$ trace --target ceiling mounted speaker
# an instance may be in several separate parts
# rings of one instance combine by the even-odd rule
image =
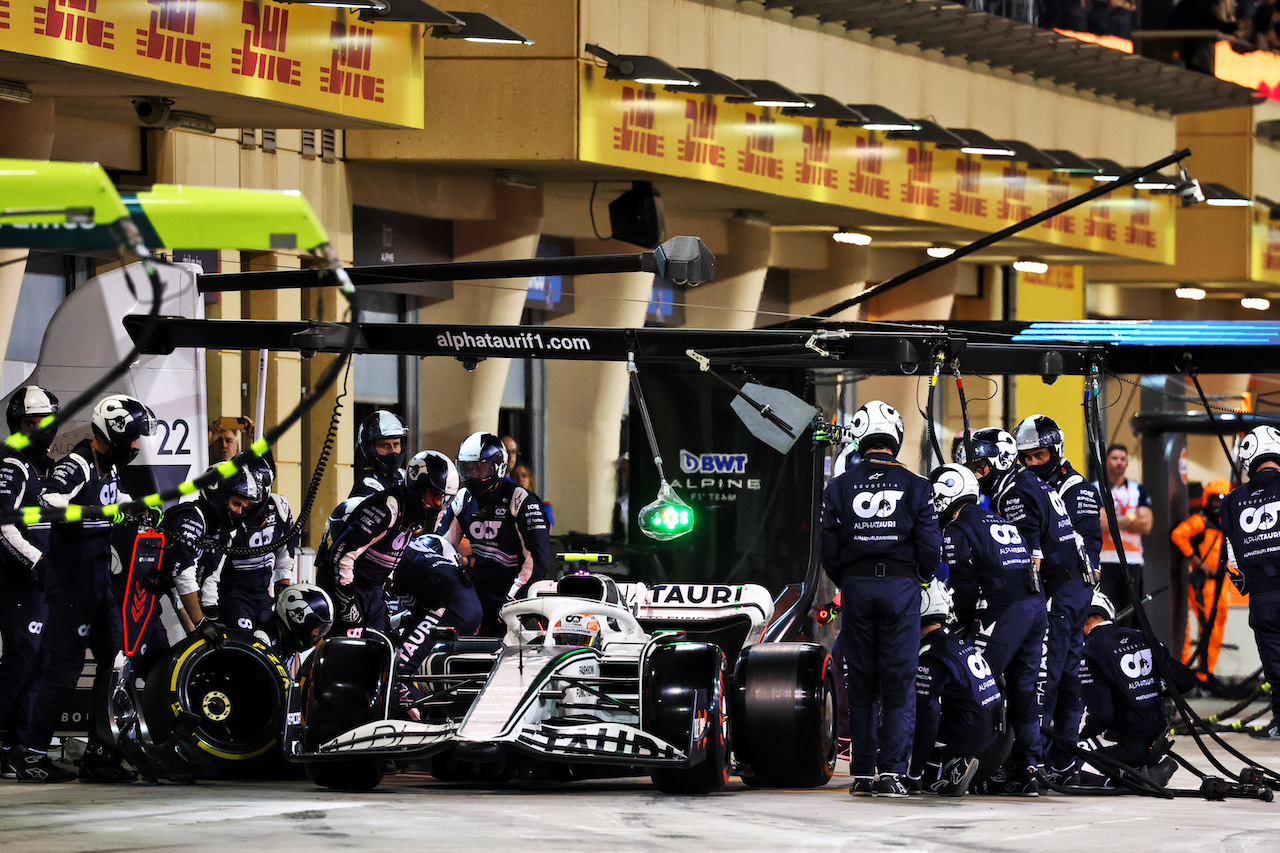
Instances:
[[[648,249],[656,248],[664,239],[664,220],[660,192],[648,181],[634,181],[631,188],[609,204],[609,210],[612,238]]]

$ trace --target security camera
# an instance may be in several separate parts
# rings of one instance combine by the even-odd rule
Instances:
[[[1191,179],[1181,182],[1177,188],[1177,191],[1183,207],[1189,207],[1201,202],[1204,202],[1206,198],[1198,179],[1191,178]]]
[[[138,118],[143,125],[152,126],[161,126],[170,119],[171,105],[175,102],[171,99],[156,96],[150,96],[135,99],[131,102]]]

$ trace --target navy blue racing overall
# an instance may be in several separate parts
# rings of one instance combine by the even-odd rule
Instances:
[[[994,673],[1004,680],[1014,740],[1012,758],[1018,768],[1040,765],[1044,751],[1040,731],[1041,711],[1037,681],[1043,664],[1045,639],[1048,624],[1046,603],[1032,574],[1035,569],[1018,527],[974,504],[964,504],[945,528],[944,553],[950,572],[949,586],[955,592],[954,607],[961,630],[968,631]]]
[[[0,528],[0,646],[4,655],[0,658],[0,736],[6,746],[16,744],[28,723],[34,690],[38,682],[37,663],[47,612],[41,576],[46,567],[40,564],[48,548],[48,525],[18,527],[10,525]],[[11,512],[25,506],[36,506],[43,478],[52,469],[52,460],[44,454],[32,459],[6,445],[0,447],[0,512]]]
[[[1249,597],[1249,625],[1253,632],[1266,680],[1274,686],[1271,694],[1272,726],[1280,722],[1280,690],[1273,689],[1280,683],[1280,471],[1269,468],[1257,471],[1246,485],[1232,490],[1224,500],[1220,513],[1223,532],[1230,550],[1230,564],[1237,566],[1244,577]]]
[[[844,644],[852,743],[851,776],[866,778],[882,773],[907,774],[915,723],[914,692],[920,628],[920,583],[930,581],[939,563],[941,536],[928,482],[900,465],[889,452],[873,449],[855,466],[829,482],[824,490],[820,537],[823,570],[842,590],[842,624],[839,641]]]
[[[931,631],[921,640],[916,681],[916,721],[911,766],[911,778],[922,779],[926,786],[937,780],[942,763],[951,758],[976,757],[988,749],[996,739],[1001,697],[992,669],[979,651],[965,639],[941,627]]]

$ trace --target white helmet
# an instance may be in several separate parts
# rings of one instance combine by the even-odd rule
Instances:
[[[977,460],[983,460],[989,463],[994,470],[1002,473],[1012,469],[1017,459],[1017,445],[1012,435],[1003,429],[992,427],[987,427],[974,433],[970,440],[975,459],[966,461],[971,466]]]
[[[978,480],[973,472],[962,464],[949,463],[934,470],[930,476],[932,500],[935,510],[940,518],[948,518],[959,506],[962,502],[978,503],[980,491]]]
[[[1116,617],[1116,610],[1112,601],[1104,594],[1099,591],[1095,590],[1092,597],[1086,616],[1102,616],[1109,621],[1113,621]]]
[[[442,536],[435,534],[423,534],[412,539],[409,543],[408,547],[411,552],[419,552],[425,554],[434,554],[444,558],[457,565],[461,565],[461,558],[454,545]],[[406,554],[406,558],[412,558],[412,554]]]
[[[1256,473],[1257,467],[1266,461],[1280,462],[1280,430],[1270,425],[1262,425],[1253,428],[1241,441],[1238,454],[1239,462],[1251,477]]]
[[[904,434],[903,422],[897,410],[880,400],[873,400],[861,406],[855,413],[851,425],[853,441],[860,454],[865,454],[865,448],[875,440],[883,441],[891,446],[892,452],[896,455],[901,446]]]
[[[932,617],[941,617],[944,623],[950,621],[953,613],[952,593],[941,580],[935,577],[921,591],[921,600],[920,615],[922,620]]]

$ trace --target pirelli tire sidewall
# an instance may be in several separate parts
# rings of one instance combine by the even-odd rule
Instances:
[[[743,782],[757,787],[817,787],[828,783],[833,773],[836,756],[836,696],[835,673],[830,653],[821,644],[789,643],[760,643],[742,650],[735,666],[730,701],[733,748]]]
[[[220,779],[288,775],[281,748],[289,676],[283,664],[270,649],[246,632],[231,630],[227,632],[220,650],[201,637],[190,636],[173,648],[169,656],[154,667],[143,688],[142,707],[153,740],[159,745],[172,738],[185,740],[216,766]]]

